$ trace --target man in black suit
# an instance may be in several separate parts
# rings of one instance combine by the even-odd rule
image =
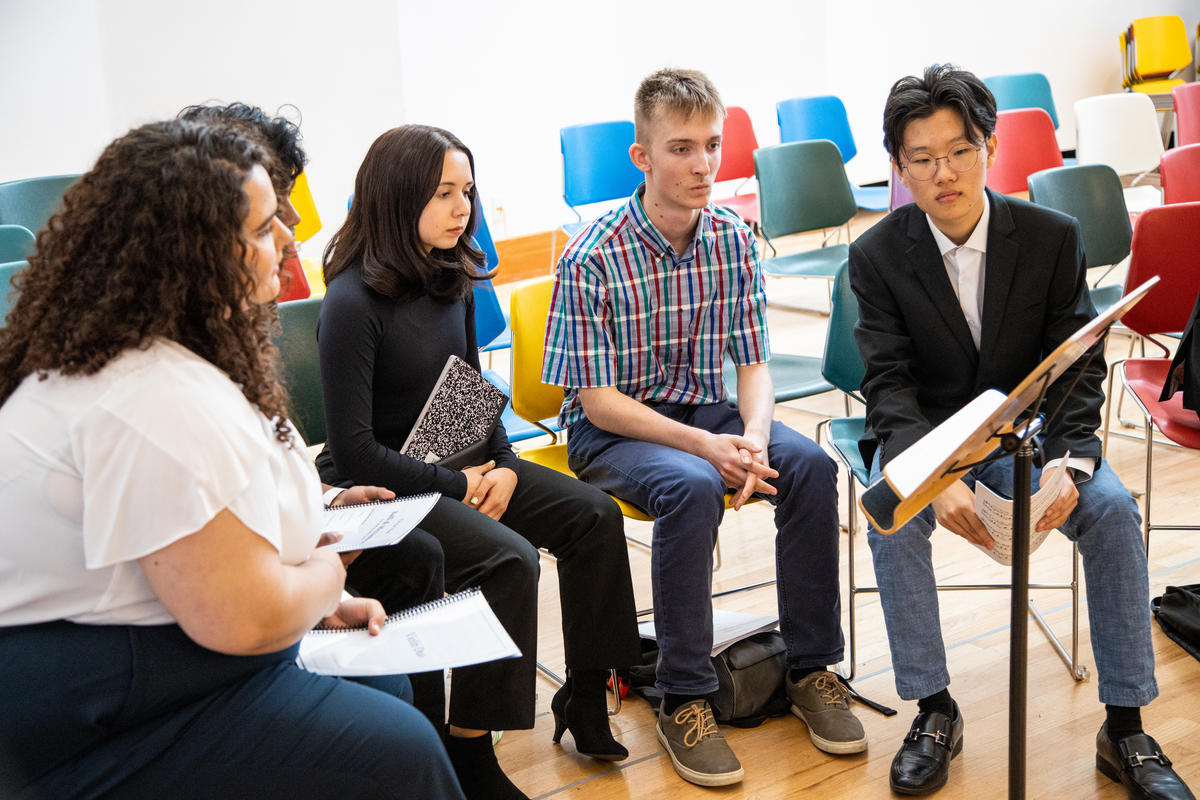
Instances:
[[[986,173],[997,153],[995,100],[978,77],[950,66],[933,65],[920,77],[904,77],[892,87],[884,113],[885,147],[915,202],[895,211],[850,245],[850,278],[861,309],[855,337],[867,368],[862,386],[867,403],[868,430],[861,445],[874,473],[985,389],[1011,390],[1042,358],[1096,314],[1087,294],[1077,222],[1065,215],[986,190]],[[1079,544],[1085,567],[1092,641],[1107,718],[1097,737],[1097,765],[1104,774],[1125,784],[1131,797],[1194,798],[1154,740],[1142,732],[1139,709],[1157,696],[1150,631],[1147,570],[1136,503],[1102,458],[1097,436],[1105,367],[1101,352],[1084,357],[1049,388],[1044,408],[1049,417],[1042,444],[1050,468],[1066,457],[1069,478],[1036,527],[1057,528]],[[1011,489],[1011,458],[975,468],[891,536],[869,531],[899,696],[919,700],[919,712],[891,767],[892,791],[908,795],[931,794],[946,783],[950,760],[962,749],[963,720],[957,704],[950,696],[929,537],[936,523],[989,550],[994,542],[973,509],[976,481],[1006,493]]]

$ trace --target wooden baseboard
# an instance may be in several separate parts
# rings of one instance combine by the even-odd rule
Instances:
[[[569,238],[562,230],[557,230],[552,233],[548,231],[496,241],[496,246],[499,259],[498,271],[492,282],[497,284],[524,280],[547,275],[552,273],[551,246],[553,241],[555,259],[559,255]]]

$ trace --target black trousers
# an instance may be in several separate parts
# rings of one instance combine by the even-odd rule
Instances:
[[[621,514],[614,501],[601,491],[582,482],[527,461],[519,461],[517,485],[505,514],[497,522],[456,500],[442,497],[417,530],[395,546],[364,551],[349,569],[349,582],[358,593],[379,598],[390,610],[439,596],[431,540],[440,545],[446,592],[478,586],[522,653],[521,657],[454,669],[448,721],[465,728],[512,730],[533,727],[537,636],[537,582],[540,570],[537,548],[544,548],[557,558],[566,665],[572,671],[630,666],[640,660],[633,594]],[[412,676],[417,705],[429,714],[429,685],[424,676]]]

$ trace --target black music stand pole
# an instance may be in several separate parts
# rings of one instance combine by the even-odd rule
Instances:
[[[1029,570],[1029,544],[1032,466],[1035,446],[1032,437],[1027,435],[1021,441],[1014,457],[1013,492],[1012,594],[1011,602],[1009,692],[1009,800],[1022,800],[1025,796],[1026,762],[1026,719]]]

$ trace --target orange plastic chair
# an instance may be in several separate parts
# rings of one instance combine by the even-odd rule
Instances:
[[[741,179],[740,190],[750,178],[755,176],[753,153],[759,146],[748,114],[742,107],[728,106],[724,124],[721,147],[722,153],[721,165],[715,178],[717,182]],[[730,207],[746,221],[757,229],[760,218],[757,193],[739,194],[736,189],[733,196],[714,201],[716,205]]]
[[[1200,201],[1200,143],[1166,150],[1160,160],[1160,180],[1165,203],[1180,203]]]
[[[1192,82],[1173,88],[1172,93],[1173,102],[1176,118],[1176,146],[1182,146],[1200,143],[1200,82]]]
[[[997,148],[995,163],[987,170],[987,187],[1003,194],[1028,191],[1027,179],[1030,174],[1046,169],[1063,166],[1064,162],[1058,144],[1052,120],[1048,113],[1040,107],[998,111],[996,124]]]
[[[1200,289],[1200,272],[1195,269],[1196,254],[1200,252],[1200,202],[1166,205],[1146,210],[1137,219],[1133,232],[1132,253],[1126,286],[1137,286],[1156,274],[1161,279],[1146,298],[1122,317],[1122,323],[1162,350],[1162,356],[1155,358],[1131,358],[1116,363],[1109,379],[1108,396],[1112,397],[1112,375],[1119,372],[1124,386],[1142,410],[1144,418],[1145,462],[1145,483],[1143,527],[1148,553],[1150,532],[1154,529],[1200,530],[1200,526],[1152,525],[1151,518],[1153,436],[1152,426],[1171,441],[1188,448],[1200,450],[1200,415],[1182,407],[1182,394],[1178,393],[1165,403],[1158,400],[1172,361],[1170,350],[1153,336],[1178,332],[1185,328]],[[1105,440],[1108,432],[1110,402],[1105,418]]]

